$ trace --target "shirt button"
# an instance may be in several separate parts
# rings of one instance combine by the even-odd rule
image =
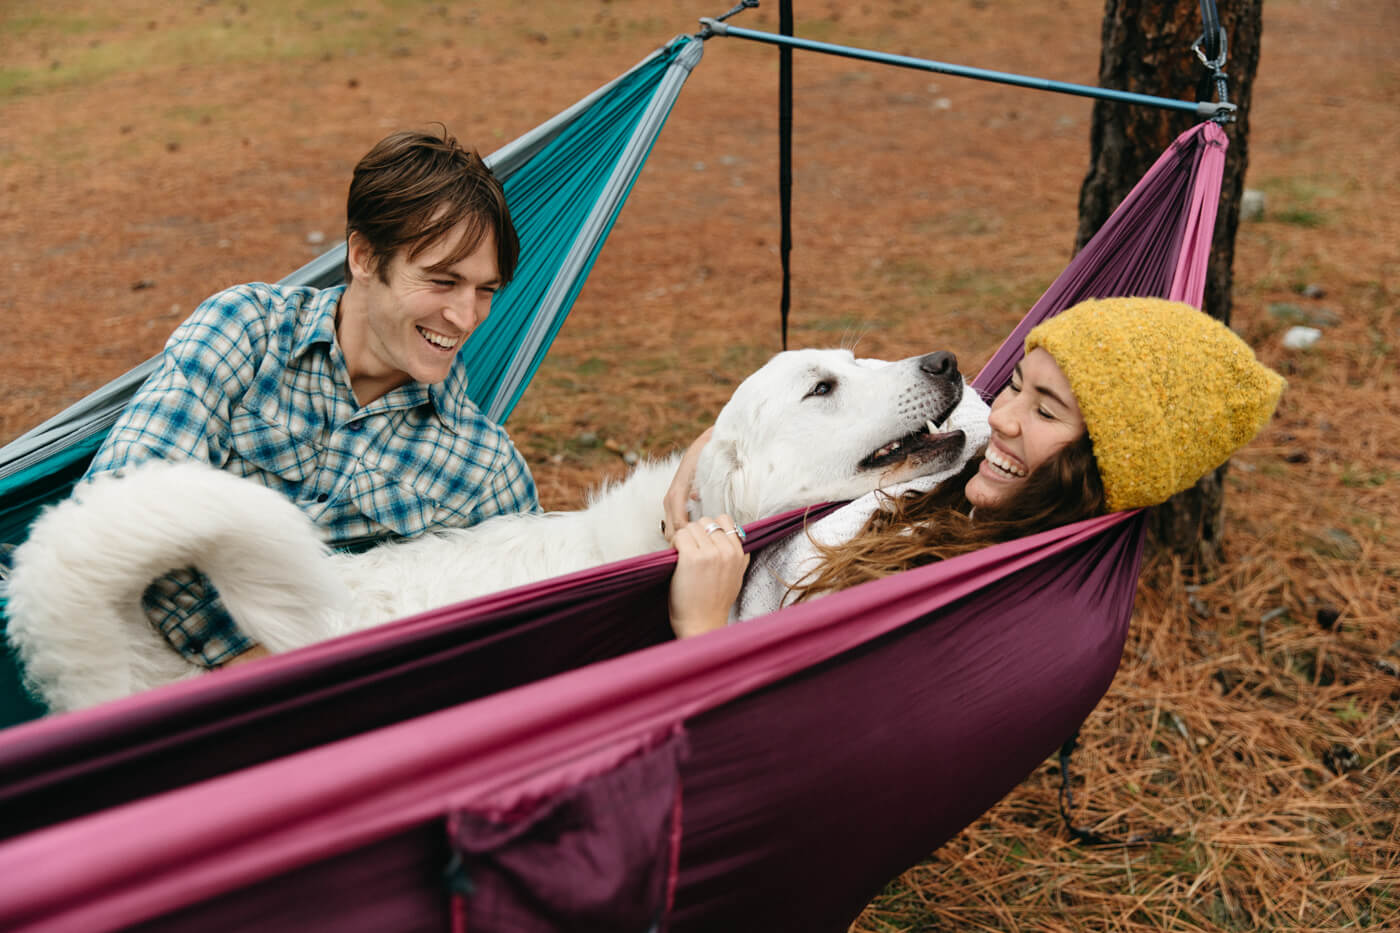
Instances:
[[[358,433],[363,429],[364,425],[363,421],[355,421],[346,425],[346,430]]]
[[[319,494],[316,499],[316,502],[320,503],[324,503],[328,501],[329,495],[325,493]]]

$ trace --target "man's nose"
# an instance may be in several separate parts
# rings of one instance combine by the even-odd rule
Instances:
[[[444,310],[444,315],[448,322],[468,334],[480,322],[476,304],[475,290],[464,290],[464,294],[454,296]]]

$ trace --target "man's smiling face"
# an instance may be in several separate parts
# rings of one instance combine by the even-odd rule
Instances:
[[[369,264],[369,249],[362,239],[352,234],[348,249],[353,278],[351,288],[361,292],[350,306],[362,310],[360,321],[341,321],[342,349],[361,405],[395,387],[411,382],[431,385],[445,381],[466,337],[489,315],[492,298],[500,283],[495,237],[488,231],[470,254],[454,263],[446,264],[467,231],[464,222],[411,258],[401,249],[378,271]]]

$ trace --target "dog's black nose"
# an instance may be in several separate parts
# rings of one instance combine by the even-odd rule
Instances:
[[[955,355],[946,351],[939,351],[922,356],[919,364],[921,371],[931,377],[937,378],[956,379],[959,374]]]

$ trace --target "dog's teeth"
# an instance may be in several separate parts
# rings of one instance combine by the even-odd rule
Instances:
[[[926,429],[928,434],[932,435],[937,433],[937,429],[933,421],[930,420],[926,422]]]

